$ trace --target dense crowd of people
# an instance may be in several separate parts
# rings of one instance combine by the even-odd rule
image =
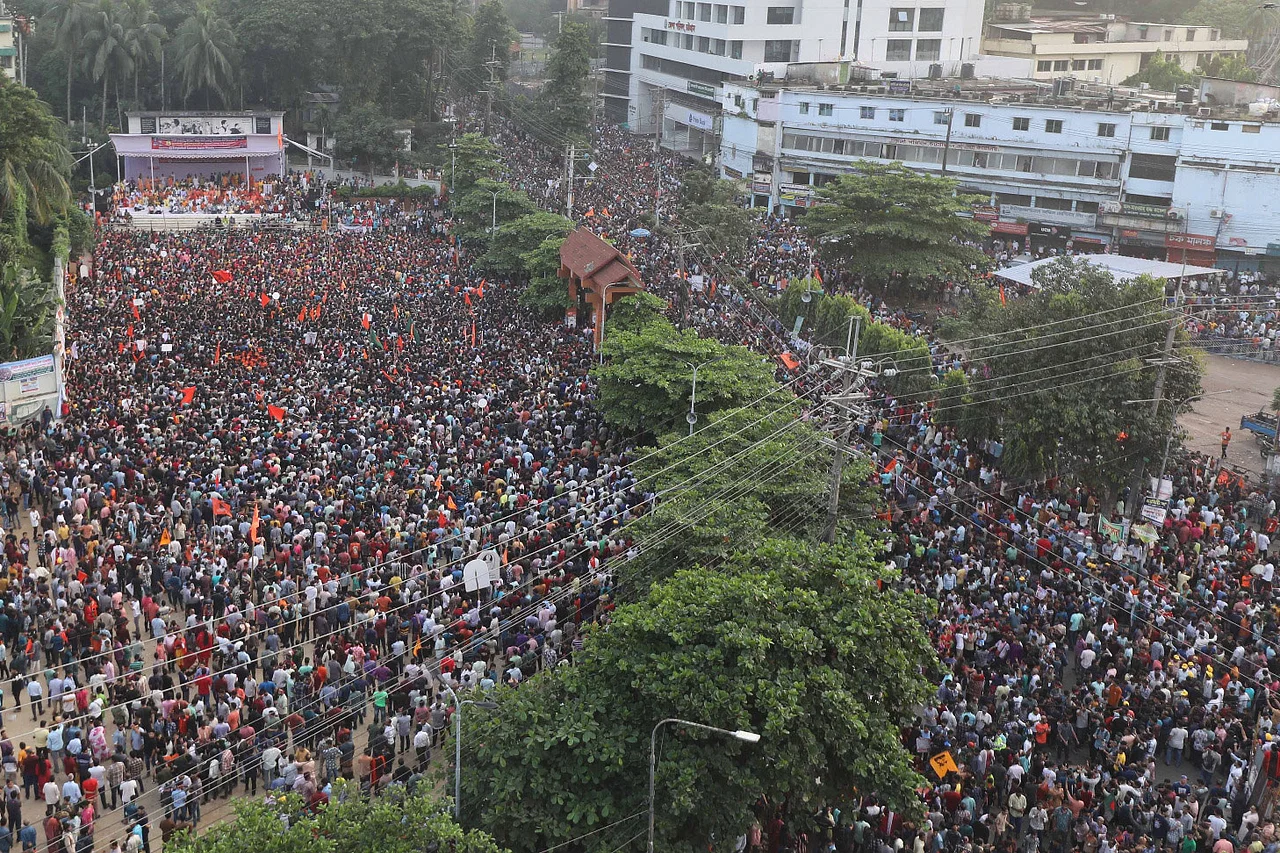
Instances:
[[[0,844],[55,852],[152,849],[152,819],[139,799],[155,785],[161,841],[202,822],[208,801],[240,792],[294,791],[314,807],[341,777],[372,791],[417,781],[448,726],[456,690],[500,691],[572,658],[584,622],[607,620],[616,596],[609,567],[633,545],[627,529],[655,496],[628,468],[634,449],[593,408],[591,334],[519,311],[513,286],[485,278],[454,239],[444,206],[335,201],[332,187],[303,173],[250,190],[231,181],[122,190],[120,209],[261,207],[349,228],[207,230],[154,234],[110,227],[101,233],[91,275],[69,291],[68,409],[60,420],[10,436],[4,447],[5,576],[0,577],[0,668],[24,731],[0,735],[6,782]],[[973,447],[932,422],[929,404],[873,389],[872,412],[857,434],[886,498],[887,552],[906,586],[938,601],[929,627],[945,672],[933,700],[902,733],[926,780],[923,820],[909,820],[867,790],[857,809],[794,815],[789,804],[760,803],[744,850],[857,853],[967,851],[1279,851],[1270,800],[1280,761],[1270,744],[1275,704],[1274,505],[1212,460],[1189,458],[1178,470],[1169,518],[1128,542],[1121,508],[1067,482],[1004,483],[998,442]],[[725,258],[690,250],[678,275],[680,246],[639,230],[648,214],[674,215],[679,169],[672,157],[615,129],[599,129],[591,151],[598,168],[575,188],[574,217],[617,243],[654,289],[703,334],[775,355],[796,344],[755,293],[773,293],[820,267],[800,228],[783,218],[763,218],[749,257],[749,287],[732,287]],[[564,163],[516,125],[494,130],[508,180],[551,209],[565,210]],[[822,269],[823,287],[860,298],[880,321],[929,339],[938,371],[955,365],[918,315],[888,309],[850,270]],[[42,832],[23,817],[23,802],[46,806]],[[928,761],[945,751],[957,767],[939,777]]]

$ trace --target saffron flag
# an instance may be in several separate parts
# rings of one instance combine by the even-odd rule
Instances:
[[[181,389],[181,402],[184,406],[192,403],[196,392],[196,386],[190,386],[185,388]]]
[[[251,544],[255,544],[258,537],[258,533],[260,518],[259,507],[255,504],[254,510],[249,533],[249,539]]]
[[[270,301],[270,296],[264,292],[260,294],[259,299],[261,306],[265,308],[269,305]]]
[[[230,517],[232,513],[229,503],[223,499],[216,496],[212,498],[212,510],[215,518],[219,516],[226,516]]]
[[[170,530],[165,527],[158,543],[161,547],[169,545],[172,541]]]
[[[286,414],[286,410],[282,408],[269,404],[268,403],[267,410],[269,416],[279,422],[282,422]]]
[[[1000,301],[1003,306],[1007,305],[1007,301],[1006,297],[1005,288],[1003,284],[999,284],[999,295]]]
[[[368,330],[371,328],[371,322],[372,318],[370,313],[363,313],[361,323],[363,329]]]
[[[300,309],[297,319],[298,322],[304,322],[307,318],[308,313],[305,306]]]
[[[135,319],[140,321],[140,315],[137,304],[134,304],[131,306],[132,310],[132,314]]]
[[[475,347],[476,341],[476,325],[473,320],[471,331],[471,346]]]
[[[213,364],[216,365],[220,362],[220,351],[221,345],[219,340],[216,346],[214,355],[213,360]]]
[[[395,319],[399,318],[400,311],[399,310],[398,303],[393,304],[393,315]]]
[[[472,301],[469,291],[464,294],[464,301],[467,307],[472,308]]]

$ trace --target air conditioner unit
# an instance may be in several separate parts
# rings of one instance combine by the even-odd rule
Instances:
[[[1185,217],[1183,211],[1175,209],[1171,209],[1167,211],[1166,217],[1170,220],[1181,220]]]
[[[1197,111],[1196,116],[1202,118],[1207,118],[1211,116],[1211,109],[1207,107],[1200,107]]]
[[[1209,214],[1210,218],[1217,219],[1221,219],[1223,215],[1223,210],[1219,208],[1214,208],[1209,210]]]

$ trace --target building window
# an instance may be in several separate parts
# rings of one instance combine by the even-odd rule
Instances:
[[[1030,119],[1027,117],[1015,117],[1013,120],[1013,131],[1029,131],[1030,127]]]
[[[905,109],[890,109],[888,117],[890,122],[905,122]]]
[[[1037,72],[1051,72],[1053,63],[1049,60],[1041,60],[1037,62]]]
[[[792,61],[792,50],[793,42],[790,40],[765,40],[763,62],[788,62]]]
[[[744,24],[745,18],[745,6],[732,6],[731,9],[732,25],[740,25]]]
[[[1229,130],[1229,124],[1224,122],[1214,122],[1210,124],[1210,129],[1214,131],[1225,131]]]
[[[1241,124],[1241,133],[1247,133],[1256,134],[1260,133],[1261,125],[1251,124]]]
[[[876,111],[875,107],[865,106],[860,106],[860,119],[867,120],[874,120]]]
[[[1186,41],[1190,42],[1195,40],[1196,34],[1196,30],[1193,28],[1186,28]]]
[[[829,103],[820,103],[818,107],[818,116],[833,116],[833,104]]]
[[[1086,70],[1086,61],[1082,59],[1071,60],[1071,69],[1075,71]]]
[[[1033,171],[1033,157],[1026,155],[1018,155],[1016,165],[1017,171],[1022,172],[1029,173]]]
[[[1049,119],[1045,123],[1045,132],[1052,134],[1061,134],[1063,131],[1063,120]]]
[[[1149,131],[1151,141],[1168,141],[1170,137],[1170,127],[1151,127]]]
[[[895,144],[881,144],[880,159],[891,160],[898,160],[897,150],[898,146]]]
[[[1113,123],[1098,123],[1097,136],[1100,137],[1111,138],[1115,137],[1116,129],[1116,125]]]
[[[906,62],[911,60],[912,42],[910,39],[892,39],[887,41],[886,54],[885,61],[893,61]]]
[[[891,32],[911,32],[914,28],[914,9],[892,8],[889,14],[889,23],[888,30]]]
[[[947,111],[935,111],[933,114],[933,123],[936,125],[949,125],[950,113]]]
[[[919,32],[941,32],[943,27],[945,8],[925,8],[919,10],[918,29]]]
[[[1058,60],[1054,61],[1053,68],[1054,71],[1065,71],[1069,70],[1069,60]]]
[[[1129,178],[1171,182],[1175,179],[1176,157],[1134,153],[1131,157],[1129,171]]]
[[[1103,66],[1103,61],[1100,57],[1096,59],[1089,59],[1087,62],[1087,70],[1102,70]]]
[[[966,113],[964,123],[966,127],[977,128],[981,126],[981,114]]]
[[[712,6],[708,3],[698,3],[698,20],[706,22],[710,22],[712,19]]]
[[[920,39],[916,41],[916,61],[922,61],[935,62],[941,59],[941,39]]]
[[[729,56],[733,59],[741,59],[743,51],[743,42],[740,40],[733,40],[729,42]]]
[[[715,22],[721,24],[726,24],[728,19],[728,6],[723,4],[717,4],[715,7]]]
[[[972,152],[972,167],[980,169],[986,169],[988,166],[988,156],[986,152]]]
[[[789,25],[794,23],[794,15],[795,11],[794,7],[767,7],[767,24],[772,25]]]
[[[725,41],[722,39],[716,38],[712,40],[711,53],[718,56],[725,56]]]
[[[688,20],[694,20],[696,17],[696,3],[692,2],[684,2],[684,12],[683,17]]]
[[[703,53],[710,53],[710,37],[700,36],[696,40],[696,51]]]

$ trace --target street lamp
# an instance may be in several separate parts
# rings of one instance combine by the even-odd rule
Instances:
[[[461,729],[462,705],[471,705],[488,710],[497,709],[497,704],[491,701],[460,700],[454,690],[447,684],[442,683],[442,687],[450,696],[454,705],[455,741],[455,791],[454,814],[455,820],[460,821],[460,793],[461,771]]]
[[[744,730],[729,730],[676,718],[666,718],[659,721],[653,728],[651,735],[650,770],[648,808],[648,833],[647,852],[654,853],[655,801],[655,786],[657,761],[656,740],[658,730],[665,724],[674,723],[693,728],[725,735],[746,743],[758,743],[761,738],[760,734]]]
[[[692,436],[694,432],[694,427],[698,420],[696,409],[696,397],[698,370],[702,367],[715,362],[723,360],[726,356],[719,356],[697,364],[689,362],[684,363],[692,369],[692,384],[690,404],[690,408],[686,418],[689,428],[689,435]]]
[[[496,200],[497,196],[500,192],[500,190],[491,190],[490,192],[492,199],[492,209],[491,232],[496,231]]]

